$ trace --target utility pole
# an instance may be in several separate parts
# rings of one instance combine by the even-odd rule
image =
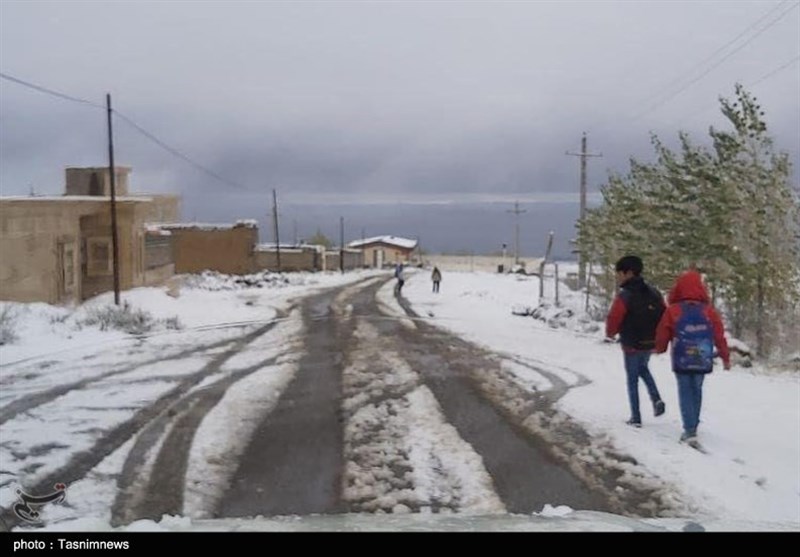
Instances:
[[[554,231],[550,230],[548,238],[547,245],[545,256],[544,258],[545,262],[550,261],[550,256],[552,248],[554,236]]]
[[[273,214],[274,230],[274,234],[276,249],[277,267],[279,273],[282,269],[281,263],[280,248],[278,215],[277,202],[276,190],[273,188]]]
[[[518,201],[515,201],[514,208],[513,210],[507,210],[506,212],[515,214],[516,219],[515,228],[515,264],[519,265],[519,215],[528,211],[526,210],[520,210]]]
[[[594,154],[587,153],[587,141],[585,131],[582,136],[580,153],[565,152],[568,155],[581,157],[580,170],[580,214],[579,218],[581,223],[585,217],[586,209],[587,185],[587,168],[586,161],[587,157],[603,157],[602,153]],[[586,261],[585,254],[579,250],[579,263],[578,284],[579,288],[583,288],[586,283],[585,271],[586,269]]]
[[[293,218],[293,225],[294,241],[294,245],[297,246],[298,244],[298,239],[297,224],[297,220]]]
[[[112,255],[113,277],[114,297],[115,305],[120,305],[119,262],[118,229],[117,224],[116,197],[116,188],[112,120],[112,111],[110,94],[107,94],[107,118],[109,165],[110,193],[111,226],[112,230]]]
[[[340,216],[340,271],[344,274],[344,218]]]
[[[366,265],[365,256],[365,229],[363,226],[361,229],[361,266],[363,269]]]

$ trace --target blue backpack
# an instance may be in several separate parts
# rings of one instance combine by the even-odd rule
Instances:
[[[672,359],[673,371],[678,372],[707,373],[712,372],[714,347],[713,332],[713,326],[705,312],[705,304],[681,302],[681,314],[675,326],[674,338],[672,340]]]

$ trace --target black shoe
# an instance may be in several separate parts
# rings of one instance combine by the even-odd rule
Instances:
[[[626,424],[636,428],[641,428],[642,426],[641,422],[632,419],[628,419],[630,420],[626,421]]]
[[[662,400],[658,400],[653,403],[654,409],[654,415],[657,417],[663,415],[665,412],[665,404]]]

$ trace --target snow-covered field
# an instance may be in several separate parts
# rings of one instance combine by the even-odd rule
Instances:
[[[246,427],[233,439],[230,424],[253,424],[270,408],[292,376],[303,325],[291,301],[326,287],[350,283],[376,273],[287,275],[289,281],[263,281],[261,287],[244,288],[228,280],[205,278],[201,283],[214,289],[182,287],[177,298],[164,289],[140,289],[123,293],[123,300],[161,320],[177,317],[177,322],[159,321],[150,332],[136,336],[79,324],[95,308],[108,305],[112,298],[105,294],[74,310],[38,304],[0,304],[14,315],[15,342],[0,347],[0,416],[13,404],[41,390],[82,382],[86,385],[0,425],[0,506],[10,506],[18,479],[33,469],[37,473],[59,467],[79,447],[89,447],[100,429],[110,429],[194,373],[218,354],[220,345],[242,334],[243,326],[279,322],[262,340],[226,362],[215,377],[224,379],[242,370],[256,370],[233,386],[209,413],[197,433],[187,480],[185,518],[172,517],[157,524],[146,520],[129,525],[128,529],[296,529],[296,522],[194,522],[188,516],[202,517],[217,495],[202,486],[211,476],[231,473],[223,457],[237,454],[248,435]],[[628,413],[622,357],[618,345],[603,342],[601,328],[580,319],[583,301],[562,286],[560,307],[543,312],[566,327],[556,327],[529,316],[512,315],[512,310],[539,305],[537,277],[461,272],[445,272],[439,294],[432,294],[428,271],[411,272],[403,293],[420,317],[507,357],[507,369],[528,389],[549,389],[550,380],[512,362],[530,362],[550,371],[572,388],[557,404],[596,438],[608,441],[671,486],[688,506],[687,518],[717,529],[800,529],[800,379],[797,374],[734,366],[730,373],[717,369],[705,384],[700,436],[708,455],[677,443],[681,431],[675,382],[666,355],[652,357],[651,367],[667,406],[667,414],[655,420],[643,405],[644,428],[632,429],[624,424]],[[111,477],[119,471],[132,445],[128,443],[115,448],[85,479],[69,486],[70,510],[54,506],[47,510],[50,521],[81,515],[82,519],[52,524],[54,528],[108,530],[109,510],[115,492]],[[407,408],[395,418],[395,427],[414,432],[420,442],[411,449],[421,486],[429,479],[424,463],[438,443],[460,449],[463,443],[431,409],[437,406],[424,386],[409,393]],[[571,516],[576,529],[630,529],[630,524],[573,512],[553,501],[535,519]],[[447,465],[462,476],[460,482],[477,494],[484,493],[486,482],[482,466],[455,462]],[[308,528],[370,528],[372,517],[349,517],[350,522],[313,520]],[[346,373],[345,380],[370,383],[367,351]],[[475,512],[502,512],[502,505],[489,496],[476,496]],[[524,529],[518,522],[490,523],[474,517],[474,528]],[[359,423],[371,416],[357,409],[344,437],[359,435]],[[380,300],[385,311],[400,316],[400,307],[384,292]],[[164,363],[189,348],[197,353],[179,366]],[[657,519],[640,523],[680,529],[686,522]],[[403,529],[402,517],[382,521],[374,528]],[[357,392],[352,392],[345,404],[358,407]],[[413,370],[406,370],[403,381],[415,382]],[[567,522],[551,523],[554,529],[571,529]],[[115,374],[126,377],[125,389],[120,389]],[[367,328],[357,333],[366,337],[377,333]],[[413,530],[416,520],[407,517],[406,527]],[[459,527],[439,519],[442,528]],[[357,500],[357,490],[344,494]]]

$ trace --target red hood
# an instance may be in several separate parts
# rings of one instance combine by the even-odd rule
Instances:
[[[705,303],[709,303],[709,297],[700,275],[697,271],[689,270],[680,275],[670,293],[668,299],[669,303],[676,303],[681,301],[690,300],[700,301]]]

